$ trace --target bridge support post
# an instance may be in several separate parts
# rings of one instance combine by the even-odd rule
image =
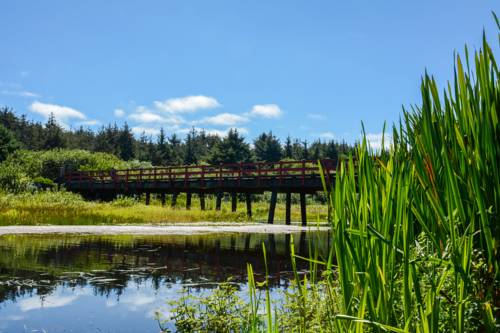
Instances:
[[[146,205],[150,205],[150,199],[151,195],[150,192],[146,192],[145,203]]]
[[[176,206],[177,198],[178,194],[177,193],[173,193],[172,196],[171,207],[175,207]]]
[[[188,192],[186,194],[186,209],[189,210],[190,210],[191,206],[192,197],[192,193]]]
[[[215,208],[218,212],[219,211],[221,210],[221,206],[223,194],[223,192],[218,192],[216,195],[216,203]]]
[[[166,202],[166,196],[164,192],[162,192],[161,195],[161,202],[162,206],[165,206]]]
[[[247,217],[250,218],[252,217],[252,197],[250,193],[247,193],[245,199],[246,199]]]
[[[236,192],[232,192],[231,195],[231,206],[232,212],[236,212],[237,208],[237,194]]]
[[[271,195],[270,208],[269,210],[268,221],[269,224],[273,224],[276,205],[277,199],[277,192],[275,191],[273,191]]]
[[[307,224],[306,204],[306,194],[304,193],[300,193],[300,200],[301,216],[302,226],[306,226]]]
[[[205,195],[204,193],[200,193],[199,195],[200,199],[200,206],[201,210],[203,210],[204,212],[205,208]]]
[[[286,194],[286,215],[285,219],[286,225],[290,225],[291,223],[291,194],[292,193],[288,192]]]

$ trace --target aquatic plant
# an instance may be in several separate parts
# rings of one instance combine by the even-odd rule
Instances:
[[[305,258],[313,265],[309,274],[300,278],[295,269],[294,288],[288,295],[285,304],[272,306],[266,284],[255,282],[250,270],[251,308],[255,308],[259,285],[266,292],[265,305],[266,330],[272,332],[291,329],[300,333],[314,330],[342,332],[387,331],[398,332],[483,331],[494,332],[500,330],[500,255],[499,250],[500,230],[498,210],[500,197],[500,76],[494,54],[483,34],[482,47],[470,58],[466,47],[464,57],[455,55],[454,79],[440,96],[435,79],[426,73],[421,84],[422,105],[403,110],[402,121],[393,128],[391,137],[379,152],[371,149],[365,136],[357,148],[356,159],[351,157],[340,162],[333,188],[326,188],[331,209],[332,245],[331,256],[323,261],[315,257]],[[323,265],[324,277],[317,281],[314,265]],[[295,257],[292,250],[292,263]]]

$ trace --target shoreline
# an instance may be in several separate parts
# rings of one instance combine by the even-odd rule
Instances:
[[[273,224],[255,223],[244,223],[239,224],[231,223],[213,223],[208,222],[204,223],[176,224],[154,225],[92,225],[59,225],[25,226],[20,225],[12,226],[0,226],[0,236],[8,235],[29,234],[79,234],[102,235],[194,235],[205,234],[228,233],[262,233],[287,234],[305,231],[327,231],[331,228],[326,225],[321,226],[313,225],[309,226]]]

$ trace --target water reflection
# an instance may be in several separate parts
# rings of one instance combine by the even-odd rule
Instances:
[[[212,288],[229,277],[244,287],[246,280],[246,263],[252,263],[257,279],[263,278],[262,242],[266,245],[269,256],[268,264],[273,288],[286,288],[290,274],[290,243],[293,238],[295,251],[300,255],[307,256],[312,243],[320,253],[327,253],[328,233],[317,233],[309,235],[304,233],[295,235],[273,234],[222,234],[177,236],[142,236],[22,235],[0,236],[0,332],[16,332],[25,326],[31,329],[51,328],[51,332],[70,327],[76,332],[113,331],[126,332],[143,325],[141,331],[157,331],[155,324],[149,317],[153,310],[176,295],[182,287],[189,287],[196,293]],[[308,269],[307,263],[299,262],[299,270]],[[129,323],[133,318],[134,324]]]

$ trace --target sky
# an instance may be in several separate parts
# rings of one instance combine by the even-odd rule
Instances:
[[[29,119],[43,122],[52,113],[65,128],[89,127],[95,130],[108,123],[128,124],[138,136],[143,131],[154,137],[162,126],[168,134],[176,133],[182,136],[192,127],[220,135],[235,127],[250,140],[262,132],[270,130],[282,140],[288,135],[304,140],[331,139],[353,142],[360,137],[362,121],[371,138],[376,142],[385,121],[390,125],[400,118],[402,107],[420,103],[419,84],[425,70],[434,75],[441,87],[452,77],[454,51],[461,52],[466,43],[472,50],[480,47],[482,30],[486,30],[494,48],[498,51],[497,30],[490,11],[500,12],[500,1],[285,1],[256,0],[252,1],[165,0],[161,1],[44,1],[2,0],[0,6],[0,106],[12,107],[17,114],[27,114]]]

